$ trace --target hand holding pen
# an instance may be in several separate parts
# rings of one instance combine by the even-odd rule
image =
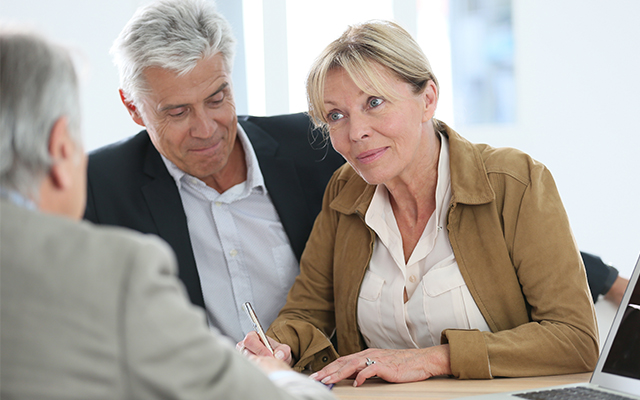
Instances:
[[[254,327],[254,331],[247,334],[244,340],[238,343],[236,347],[241,352],[254,356],[263,356],[254,358],[262,359],[262,363],[261,367],[267,371],[274,368],[278,370],[277,366],[273,366],[265,365],[265,356],[270,355],[281,361],[276,362],[284,362],[291,366],[293,365],[293,360],[291,354],[291,348],[287,345],[281,344],[273,339],[267,337],[250,303],[246,301],[244,308],[252,322]],[[322,383],[330,389],[334,386],[334,383],[326,384]],[[272,359],[272,361],[277,361]]]
[[[291,348],[287,345],[281,344],[271,338],[267,337],[250,303],[248,302],[243,305],[254,326],[254,331],[250,332],[246,335],[245,339],[238,343],[236,347],[242,352],[247,352],[250,354],[265,356],[269,355],[284,361],[291,366],[293,362],[291,355]]]
[[[274,355],[273,349],[269,342],[265,333],[250,302],[245,302],[244,305],[245,309],[249,316],[251,320],[254,327],[254,330],[258,335],[260,339],[267,349]]]

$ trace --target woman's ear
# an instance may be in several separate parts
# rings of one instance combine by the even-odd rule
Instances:
[[[423,122],[429,121],[434,116],[437,107],[438,99],[438,88],[433,80],[429,80],[426,85],[421,95],[425,102],[425,107],[423,117]]]
[[[122,89],[119,89],[119,94],[122,102],[129,113],[134,122],[139,125],[145,127],[145,124],[140,114],[139,110],[133,102],[133,101],[129,100],[125,94]]]

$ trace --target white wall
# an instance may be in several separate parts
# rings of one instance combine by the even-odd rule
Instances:
[[[633,0],[588,1],[582,0],[516,0],[514,10],[519,121],[514,127],[502,130],[482,129],[460,132],[472,140],[520,148],[548,166],[555,178],[571,220],[574,232],[581,249],[595,253],[616,266],[624,276],[629,276],[640,252],[640,79],[640,2]]]
[[[640,250],[640,212],[638,208],[640,159],[637,155],[640,148],[640,23],[640,1],[634,0],[514,0],[514,17],[519,121],[512,127],[460,128],[460,133],[473,141],[520,148],[547,165],[554,174],[581,249],[598,254],[615,265],[625,277],[630,274]],[[139,129],[129,118],[117,95],[118,79],[108,53],[111,43],[142,0],[1,0],[0,19],[31,23],[54,38],[79,48],[88,59],[89,67],[82,89],[86,147],[91,149],[133,134]],[[315,30],[321,31],[325,21],[309,19],[305,22]]]
[[[114,39],[143,0],[108,0],[102,1],[88,0],[0,0],[0,20],[27,24],[55,40],[76,49],[80,55],[83,69],[81,80],[81,90],[85,147],[92,149],[138,132],[141,128],[131,121],[118,96],[118,73],[111,61],[109,50]]]

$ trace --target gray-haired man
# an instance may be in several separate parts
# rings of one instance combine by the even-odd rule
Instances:
[[[122,100],[133,120],[147,129],[128,140],[99,150],[90,156],[88,203],[85,218],[98,223],[124,226],[140,231],[159,235],[171,245],[178,257],[179,273],[193,303],[205,307],[209,323],[234,340],[239,342],[252,327],[242,308],[245,301],[252,302],[263,325],[267,326],[275,319],[299,270],[298,262],[321,204],[325,187],[334,170],[344,161],[330,146],[324,146],[320,134],[311,131],[309,119],[303,114],[259,118],[236,116],[231,76],[234,42],[228,23],[209,3],[189,0],[162,0],[139,9],[122,31],[113,48],[114,58],[120,72]]]

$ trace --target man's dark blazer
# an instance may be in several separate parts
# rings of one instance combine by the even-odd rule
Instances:
[[[101,224],[123,226],[145,233],[156,234],[168,242],[175,252],[178,260],[180,278],[184,283],[190,298],[194,304],[204,307],[204,302],[184,210],[176,184],[144,130],[133,137],[97,150],[90,154],[88,166],[88,192],[85,219]],[[313,131],[308,117],[301,113],[271,117],[237,117],[254,148],[268,192],[290,241],[293,251],[299,260],[317,215],[320,211],[324,190],[332,174],[345,161],[317,131]]]

